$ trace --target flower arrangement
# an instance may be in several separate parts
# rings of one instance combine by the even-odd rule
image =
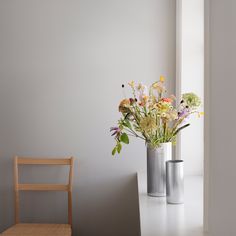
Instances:
[[[177,134],[183,129],[189,126],[188,119],[190,115],[195,113],[200,117],[204,113],[197,110],[201,104],[200,98],[195,93],[183,93],[181,102],[176,106],[174,106],[176,100],[174,95],[166,97],[165,79],[162,75],[159,81],[155,82],[149,87],[140,83],[137,84],[133,81],[128,83],[132,92],[132,97],[123,99],[119,105],[119,111],[122,115],[121,119],[119,119],[117,127],[111,127],[110,130],[115,139],[116,144],[112,151],[112,156],[116,153],[120,153],[122,148],[122,144],[129,144],[129,136],[133,136],[144,140],[146,144],[153,148],[159,147],[161,143],[171,142],[175,143]],[[123,89],[124,85],[122,85]]]

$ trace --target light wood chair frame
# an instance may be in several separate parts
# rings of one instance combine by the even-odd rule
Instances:
[[[61,159],[51,159],[31,158],[21,157],[15,156],[14,161],[14,174],[15,196],[15,222],[16,224],[20,223],[19,214],[19,192],[22,191],[63,191],[68,193],[68,224],[72,226],[72,187],[73,171],[74,159],[73,157]],[[19,181],[19,170],[18,166],[20,165],[65,165],[70,166],[69,171],[69,177],[68,184],[20,184]]]

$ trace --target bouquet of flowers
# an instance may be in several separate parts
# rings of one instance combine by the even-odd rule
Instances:
[[[171,142],[175,143],[177,134],[183,129],[189,126],[188,119],[191,114],[195,113],[200,117],[204,113],[197,110],[201,104],[200,98],[195,93],[183,93],[181,102],[175,106],[176,100],[174,95],[167,97],[164,83],[165,79],[162,75],[159,81],[155,82],[149,87],[141,83],[136,83],[132,81],[128,83],[132,92],[132,98],[124,98],[119,105],[119,112],[121,112],[122,116],[118,121],[118,125],[115,127],[111,127],[110,130],[116,141],[116,145],[112,151],[113,156],[116,152],[120,153],[122,148],[122,144],[129,144],[129,136],[137,137],[144,140],[146,144],[153,148],[159,147],[161,143]],[[122,85],[123,89],[124,85]]]

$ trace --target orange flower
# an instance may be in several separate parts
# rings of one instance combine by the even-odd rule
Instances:
[[[170,98],[162,98],[162,101],[169,103],[172,103],[173,100]]]
[[[140,106],[145,106],[147,103],[149,99],[149,96],[145,95],[144,94],[141,98],[141,101],[139,103]]]
[[[119,111],[123,113],[128,113],[129,111],[130,104],[130,100],[128,99],[124,99],[120,102],[119,107]]]

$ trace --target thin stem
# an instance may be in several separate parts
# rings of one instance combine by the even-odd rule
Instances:
[[[129,128],[125,128],[124,130],[130,133],[135,137],[138,137],[144,140],[146,140],[146,139],[140,136],[135,132],[131,129]]]

